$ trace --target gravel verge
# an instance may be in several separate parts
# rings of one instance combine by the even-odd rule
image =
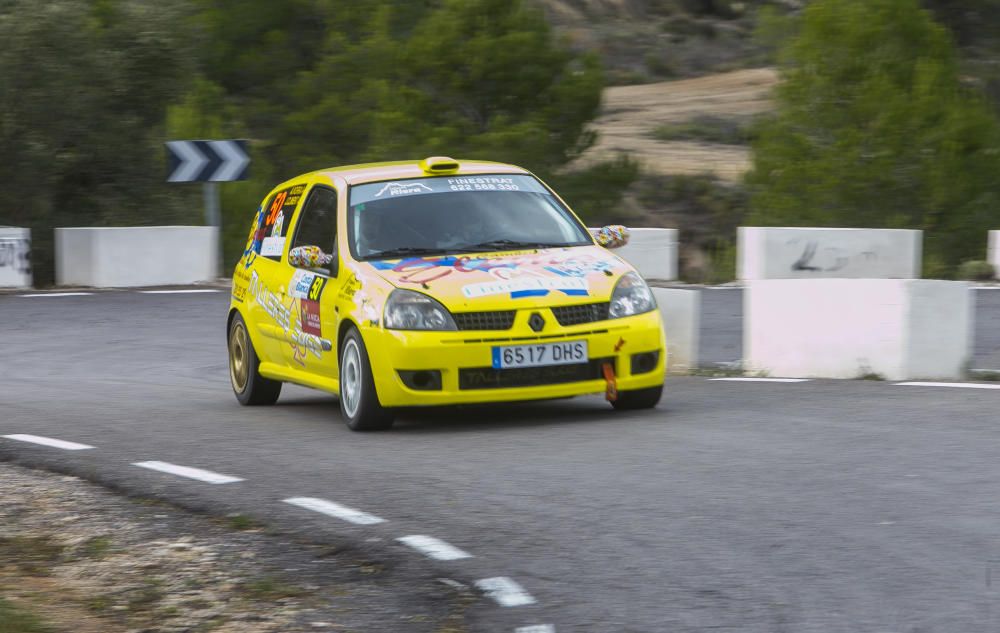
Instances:
[[[87,633],[145,633],[204,632],[237,633],[353,631],[421,631],[455,633],[467,630],[465,613],[475,596],[448,585],[416,591],[386,577],[378,562],[357,559],[355,553],[322,546],[292,542],[240,515],[214,519],[156,501],[126,498],[73,476],[56,475],[0,462],[0,613],[34,622],[32,631]]]

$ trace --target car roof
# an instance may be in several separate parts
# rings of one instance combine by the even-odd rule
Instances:
[[[456,176],[491,173],[529,174],[528,170],[512,165],[496,162],[473,160],[457,160],[459,168],[451,173],[431,173],[423,170],[420,160],[399,161],[361,164],[326,168],[307,173],[292,180],[297,181],[309,177],[324,175],[331,179],[342,178],[350,185],[387,180],[442,176]]]

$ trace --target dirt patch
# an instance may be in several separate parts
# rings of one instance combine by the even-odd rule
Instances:
[[[769,111],[772,106],[770,92],[778,82],[777,72],[769,67],[718,74],[699,78],[642,85],[613,87],[605,90],[602,113],[592,126],[599,132],[598,143],[575,163],[573,167],[586,165],[613,157],[620,152],[626,152],[641,161],[646,170],[661,174],[713,174],[724,180],[735,181],[750,167],[750,153],[748,147],[696,142],[663,142],[651,137],[658,125],[687,121],[699,116],[711,115],[723,118],[748,118]]]

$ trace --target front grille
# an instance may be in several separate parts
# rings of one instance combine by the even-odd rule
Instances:
[[[507,388],[548,385],[602,379],[601,365],[606,362],[614,362],[614,358],[604,358],[600,359],[592,359],[586,363],[538,367],[495,369],[491,367],[459,368],[459,386],[460,390]]]
[[[565,326],[569,326],[605,320],[609,319],[609,309],[610,305],[608,302],[598,303],[558,307],[550,308],[560,325]]]
[[[495,311],[452,313],[459,330],[507,330],[512,328],[516,313],[515,309],[507,311]]]

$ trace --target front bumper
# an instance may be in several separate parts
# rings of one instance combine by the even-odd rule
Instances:
[[[551,326],[538,333],[531,330],[526,321],[527,315],[520,314],[511,330],[442,332],[400,331],[371,327],[362,332],[368,350],[380,403],[388,407],[459,404],[556,398],[604,392],[607,384],[598,372],[580,367],[578,375],[571,372],[538,373],[542,380],[559,382],[476,388],[476,379],[483,385],[485,380],[469,373],[486,375],[492,363],[493,346],[587,340],[590,365],[599,365],[606,360],[614,363],[618,390],[625,391],[662,385],[667,361],[665,343],[659,311],[655,310],[645,314],[566,327]],[[440,371],[440,383],[430,390],[407,387],[399,372],[416,372],[421,370]],[[657,359],[653,369],[632,375],[632,355],[658,351]],[[476,373],[469,369],[485,370]]]

